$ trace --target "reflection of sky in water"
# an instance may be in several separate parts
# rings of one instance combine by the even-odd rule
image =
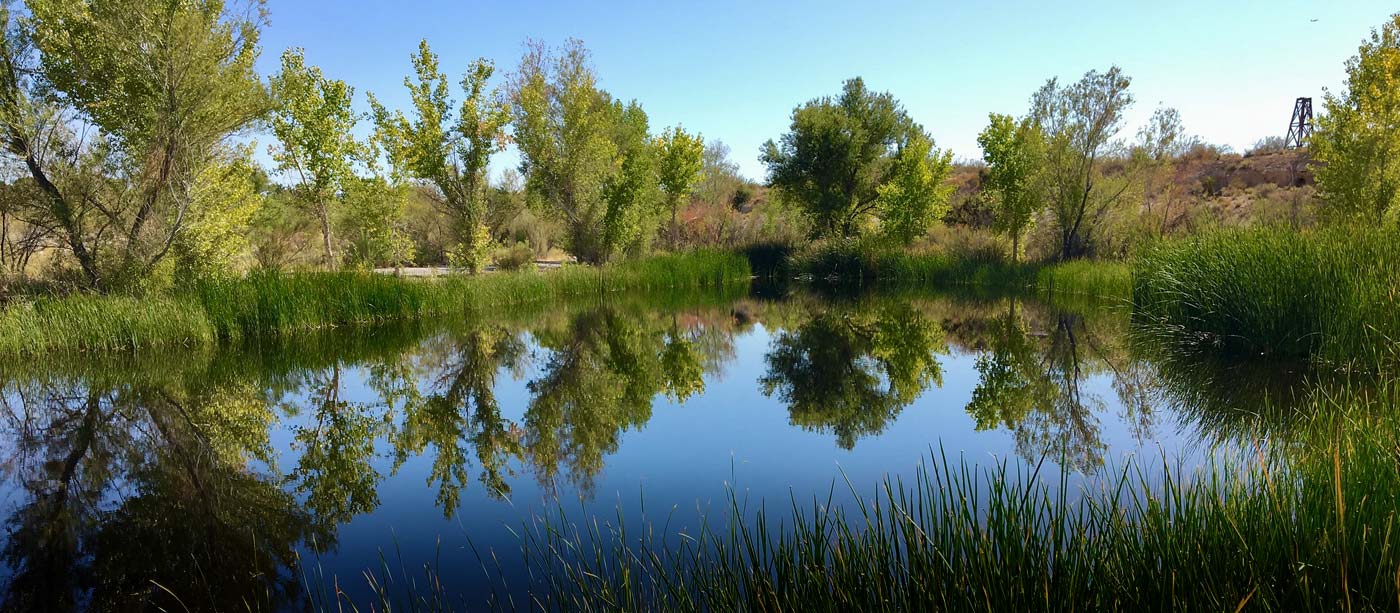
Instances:
[[[721,520],[727,510],[726,487],[737,487],[739,499],[755,510],[762,501],[772,516],[785,518],[793,500],[809,509],[814,501],[850,502],[847,482],[862,496],[871,496],[886,475],[913,482],[916,467],[933,453],[986,466],[1001,459],[1022,466],[1015,433],[1003,424],[981,431],[965,409],[979,383],[978,351],[953,343],[938,354],[942,386],[930,386],[877,432],[860,434],[849,451],[837,445],[834,433],[794,426],[781,394],[765,395],[759,381],[769,370],[769,356],[781,331],[765,323],[732,333],[732,354],[704,375],[705,391],[679,403],[658,392],[653,398],[650,418],[640,427],[627,427],[617,437],[616,451],[603,454],[601,471],[591,478],[590,495],[581,499],[566,468],[561,470],[552,493],[539,483],[532,465],[515,457],[508,462],[509,501],[487,496],[469,441],[459,506],[447,518],[438,503],[439,484],[429,478],[437,451],[432,445],[395,466],[393,444],[384,433],[375,438],[371,465],[377,473],[378,506],[337,527],[335,549],[318,554],[303,544],[299,549],[357,600],[369,598],[362,571],[379,568],[381,551],[391,568],[405,567],[415,577],[424,563],[437,564],[440,575],[470,595],[486,581],[468,540],[480,551],[493,550],[507,568],[519,555],[519,540],[507,530],[558,501],[577,518],[581,510],[612,524],[620,511],[632,530],[639,528],[644,497],[647,518],[659,529],[669,521],[669,533],[694,533],[700,516],[707,512]],[[1131,455],[1160,466],[1162,457],[1194,467],[1202,447],[1191,428],[1164,406],[1157,406],[1145,431],[1120,401],[1113,374],[1121,365],[1086,369],[1080,382],[1081,403],[1093,411],[1081,419],[1096,431],[1107,473]],[[275,467],[249,461],[245,469],[272,477],[288,491],[296,491],[294,471],[305,452],[295,433],[316,426],[313,391],[304,387],[280,398],[284,406],[296,406],[296,416],[286,417],[279,408],[270,435]],[[517,332],[530,349],[523,373],[499,365],[492,387],[503,420],[524,428],[533,395],[527,384],[542,379],[549,355],[529,333]],[[340,400],[369,407],[368,413],[383,422],[384,404],[369,382],[368,364],[344,366],[340,373]],[[5,465],[3,499],[10,513],[30,500],[11,466]],[[1122,346],[1122,339],[1097,338],[1078,347],[1085,362],[1102,359],[1091,354],[1109,340]],[[442,381],[419,370],[416,385],[422,394],[441,392]],[[116,507],[129,494],[119,482],[105,492],[103,507]],[[1053,456],[1042,468],[1041,478],[1054,482],[1061,469]],[[730,321],[728,309],[706,310],[708,317]],[[1045,330],[1029,330],[1038,343],[1046,344]],[[981,316],[993,320],[1006,310],[990,309]],[[12,407],[24,401],[15,394],[6,393]],[[1075,473],[1073,484],[1093,478]]]
[[[631,527],[639,519],[643,496],[650,520],[660,525],[669,518],[672,531],[695,534],[697,521],[705,512],[722,519],[727,507],[726,487],[735,486],[754,508],[764,500],[770,512],[785,513],[793,499],[806,508],[815,500],[850,501],[850,485],[867,498],[887,475],[912,483],[918,465],[935,453],[983,464],[1004,458],[1018,464],[1014,434],[1004,427],[979,432],[964,409],[980,379],[975,364],[978,353],[955,349],[942,356],[943,386],[927,390],[878,434],[860,438],[850,451],[835,446],[832,434],[792,426],[782,399],[763,395],[758,385],[773,336],[760,325],[735,337],[735,358],[705,377],[705,392],[678,404],[660,395],[654,400],[652,417],[642,428],[623,432],[617,452],[608,456],[583,508],[611,523],[620,508]],[[427,485],[432,449],[409,460],[378,486],[382,506],[340,528],[338,550],[320,557],[326,573],[357,578],[367,566],[377,567],[381,550],[393,560],[397,547],[412,568],[440,558],[443,578],[470,584],[483,574],[466,538],[480,549],[494,548],[504,561],[516,558],[519,540],[503,527],[518,528],[524,518],[561,502],[570,514],[579,510],[579,492],[563,481],[557,492],[544,491],[520,462],[513,462],[512,499],[500,502],[484,495],[480,482],[469,482],[456,515],[447,520],[436,506],[436,487]],[[1095,415],[1108,466],[1135,455],[1157,463],[1164,456],[1176,461],[1194,438],[1165,416],[1158,416],[1147,440],[1139,440],[1127,423],[1109,371],[1084,377],[1082,396],[1104,401]],[[503,367],[494,385],[502,417],[521,424],[531,397],[525,383],[540,376],[537,359],[518,381]],[[376,403],[376,394],[363,385],[363,369],[344,373],[344,399]],[[376,466],[387,473],[392,452],[381,440]],[[1050,457],[1039,473],[1047,480],[1057,480],[1060,468]],[[278,449],[286,449],[292,437],[285,424],[273,436]],[[369,597],[359,581],[341,581],[354,594]],[[284,465],[295,464],[295,452],[283,456]]]

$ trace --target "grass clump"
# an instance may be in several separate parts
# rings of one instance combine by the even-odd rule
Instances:
[[[1135,261],[1132,292],[1135,316],[1143,328],[1171,343],[1232,356],[1267,356],[1315,361],[1347,369],[1384,370],[1400,363],[1400,230],[1372,228],[1330,228],[1306,233],[1281,228],[1221,232],[1183,241],[1163,244],[1147,251]]]
[[[747,260],[737,253],[695,252],[594,267],[570,266],[554,272],[519,272],[416,280],[360,271],[288,274],[261,270],[245,277],[202,281],[171,294],[138,297],[77,295],[12,304],[0,313],[0,355],[38,355],[59,351],[94,352],[164,346],[199,346],[222,342],[238,342],[264,335],[280,335],[344,326],[478,311],[573,297],[605,295],[612,292],[709,287],[748,282],[750,275]]]

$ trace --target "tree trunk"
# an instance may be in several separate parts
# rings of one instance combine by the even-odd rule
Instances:
[[[323,257],[325,267],[329,270],[334,270],[336,267],[336,263],[333,245],[333,240],[328,211],[324,205],[318,206],[318,217],[320,222],[323,239]]]
[[[677,219],[679,199],[672,195],[671,199],[670,242],[669,249],[673,252],[677,250],[679,228]]]

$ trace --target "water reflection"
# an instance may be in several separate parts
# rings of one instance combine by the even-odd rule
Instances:
[[[860,304],[822,307],[803,324],[778,332],[766,357],[768,372],[758,380],[765,394],[779,396],[788,406],[791,422],[800,427],[833,433],[840,448],[851,449],[860,437],[879,434],[901,411],[931,386],[942,385],[942,371],[937,355],[946,352],[942,328],[907,303]]]
[[[1138,442],[1158,440],[1167,427],[1194,429],[1193,437],[1218,443],[1258,436],[1261,422],[1279,440],[1307,427],[1306,400],[1338,389],[1297,373],[1265,378],[1146,346],[1130,333],[1124,313],[1056,308],[1015,297],[871,296],[834,300],[802,295],[773,299],[693,296],[659,307],[615,302],[489,318],[291,340],[268,347],[65,363],[2,365],[0,470],[5,490],[5,610],[165,608],[285,608],[302,600],[297,557],[337,550],[343,525],[390,505],[384,487],[409,479],[433,492],[433,516],[455,517],[469,500],[511,500],[523,486],[591,497],[609,462],[661,409],[695,400],[722,383],[744,392],[742,402],[777,401],[789,425],[823,434],[840,449],[855,450],[895,430],[910,407],[965,416],[966,429],[921,433],[927,444],[1007,432],[1024,461],[1049,460],[1089,474],[1112,452],[1106,428],[1125,429]],[[758,346],[757,370],[730,371]],[[954,378],[970,381],[965,393],[944,386]]]

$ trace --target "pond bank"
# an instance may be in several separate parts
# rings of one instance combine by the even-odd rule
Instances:
[[[689,254],[662,256],[598,268],[568,267],[547,273],[516,273],[423,280],[399,278],[367,272],[283,273],[257,272],[241,278],[200,282],[196,286],[161,295],[133,296],[74,295],[12,304],[0,314],[0,355],[40,355],[53,352],[98,352],[160,347],[190,347],[232,342],[260,335],[277,335],[348,325],[410,319],[627,290],[708,287],[748,283],[752,275],[743,255],[719,252],[698,252]]]

